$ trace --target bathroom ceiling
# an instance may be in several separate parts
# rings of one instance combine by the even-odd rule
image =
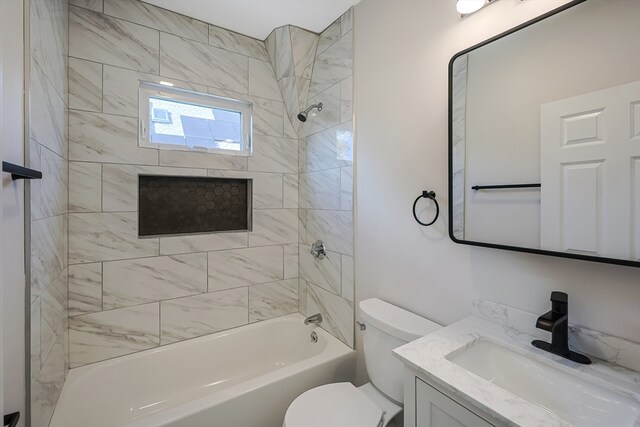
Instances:
[[[353,5],[357,4],[361,0],[143,0],[146,2],[170,10],[262,40],[266,38],[274,28],[289,24],[303,28],[313,32],[319,33]]]

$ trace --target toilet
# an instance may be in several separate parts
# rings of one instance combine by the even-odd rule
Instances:
[[[320,386],[304,392],[292,402],[286,412],[283,427],[385,427],[389,421],[402,411],[403,399],[403,364],[393,356],[392,350],[416,339],[435,331],[442,326],[377,298],[362,300],[359,305],[361,317],[365,328],[362,332],[364,353],[367,372],[371,382],[357,388],[350,383],[336,383]]]

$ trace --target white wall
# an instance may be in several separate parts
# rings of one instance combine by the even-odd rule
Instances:
[[[0,324],[2,344],[1,349],[0,386],[3,402],[0,406],[4,411],[0,414],[21,411],[20,426],[24,425],[25,409],[25,308],[24,229],[24,181],[12,181],[9,174],[3,173],[1,177],[2,181],[2,198],[0,220],[0,284],[1,288],[0,303]],[[24,161],[23,128],[23,61],[22,26],[23,4],[22,0],[1,1],[0,4],[0,141],[2,160],[22,165]]]
[[[570,320],[574,323],[640,342],[640,269],[458,245],[451,242],[447,234],[447,104],[448,62],[455,53],[562,4],[562,0],[529,1],[503,0],[463,20],[456,12],[454,1],[383,1],[365,0],[355,8],[355,35],[354,70],[357,153],[356,272],[356,300],[379,297],[443,324],[448,324],[470,314],[472,297],[477,296],[534,312],[543,312],[548,309],[550,290],[560,290],[570,293]],[[410,205],[424,188],[437,192],[443,214],[434,226],[425,229],[414,222]]]

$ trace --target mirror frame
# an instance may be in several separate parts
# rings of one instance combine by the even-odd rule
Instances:
[[[453,227],[453,206],[452,201],[454,197],[453,192],[453,74],[453,64],[457,58],[486,45],[537,23],[587,1],[588,0],[574,0],[513,28],[457,53],[451,58],[448,68],[448,187],[449,207],[448,211],[449,229],[449,236],[453,242],[460,244],[491,248],[558,257],[575,259],[635,267],[640,267],[640,262],[636,261],[561,252],[539,249],[466,240],[461,240],[455,237]]]

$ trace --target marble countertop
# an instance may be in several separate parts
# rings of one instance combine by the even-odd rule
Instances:
[[[394,350],[395,356],[451,395],[469,403],[509,426],[536,427],[563,427],[573,425],[537,405],[523,399],[449,361],[446,356],[455,351],[472,345],[477,338],[486,337],[515,351],[543,362],[557,362],[556,368],[599,384],[607,383],[609,387],[630,397],[640,403],[640,373],[594,358],[592,365],[580,365],[536,348],[530,344],[533,336],[479,317],[471,316],[405,345]],[[636,420],[635,426],[640,426],[640,420]]]

